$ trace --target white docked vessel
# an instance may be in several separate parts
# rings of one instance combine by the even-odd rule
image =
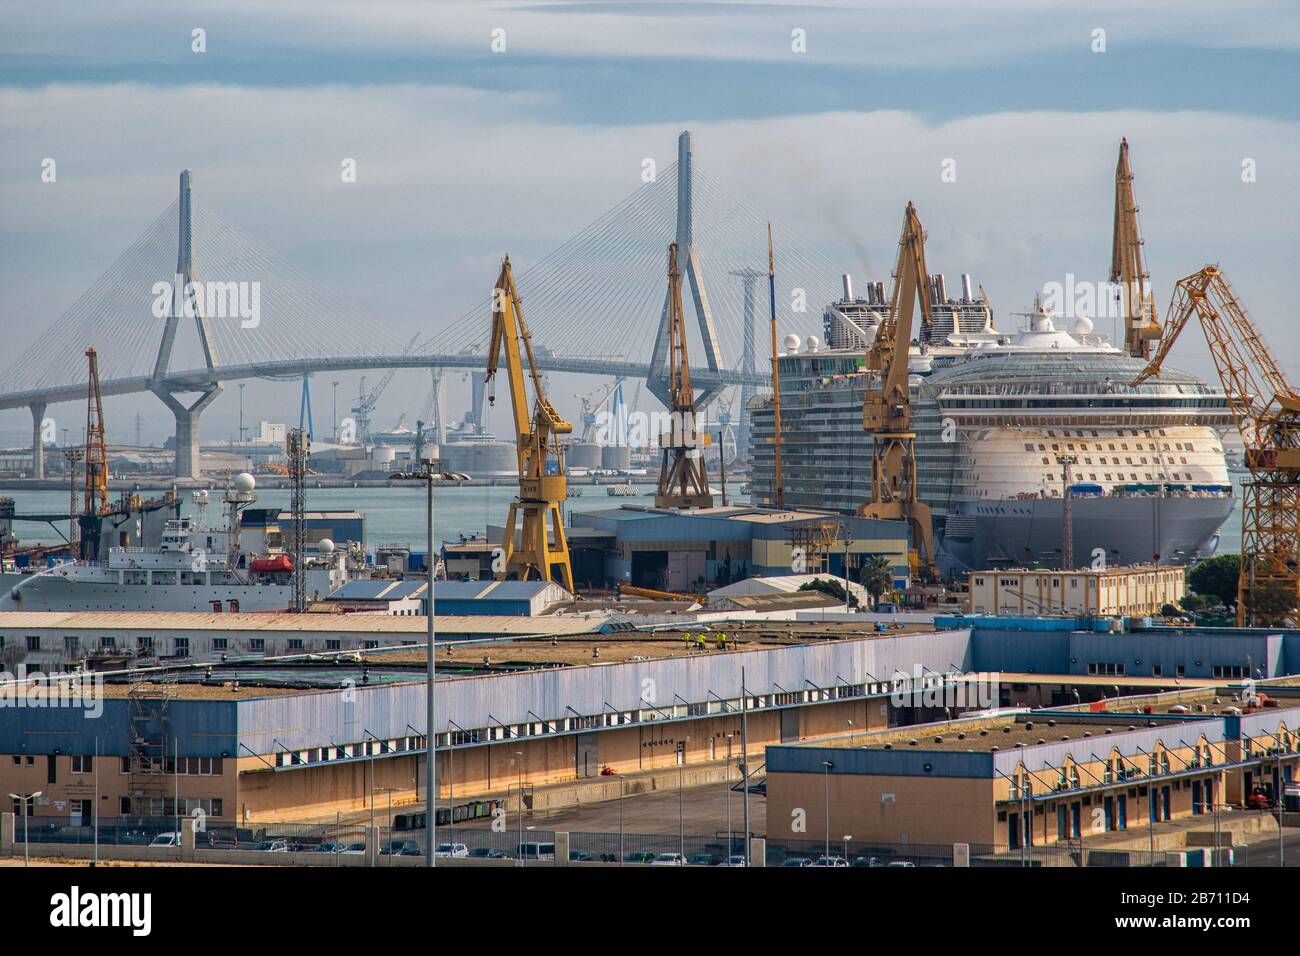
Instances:
[[[195,493],[200,519],[181,518],[167,521],[158,548],[111,547],[106,558],[94,561],[67,561],[27,576],[0,597],[0,610],[27,611],[286,611],[292,599],[293,558],[263,535],[242,532],[239,512],[255,501],[253,476],[241,473],[222,500],[227,506],[227,525],[220,529],[205,527],[206,493]],[[308,598],[325,597],[348,579],[357,558],[325,539],[303,563]]]
[[[933,345],[911,344],[910,380],[920,498],[934,509],[940,566],[951,571],[1040,563],[1060,565],[1064,487],[1062,457],[1072,457],[1074,566],[1152,561],[1182,563],[1214,552],[1220,528],[1235,505],[1220,435],[1234,426],[1221,388],[1169,368],[1157,379],[1133,389],[1129,384],[1145,364],[1110,344],[1085,317],[1061,320],[1046,309],[1035,308],[1016,332],[995,330],[986,302],[973,296],[964,277],[962,299],[947,299],[940,284],[932,287],[937,317]],[[824,323],[829,349],[812,338],[802,352],[797,344],[779,359],[784,434],[800,438],[782,443],[785,506],[829,508],[849,513],[868,498],[872,437],[863,430],[864,355],[886,306],[875,285],[868,300],[854,299],[846,276],[846,298],[827,308]],[[764,397],[751,402],[754,503],[771,503],[773,473],[771,401]]]

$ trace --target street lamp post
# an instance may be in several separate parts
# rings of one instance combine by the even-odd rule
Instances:
[[[434,847],[436,843],[436,743],[435,696],[436,647],[435,596],[436,561],[435,554],[435,508],[434,477],[463,481],[466,477],[440,473],[435,470],[438,463],[435,459],[427,458],[420,463],[421,470],[414,472],[399,472],[389,477],[399,480],[423,480],[426,485],[427,552],[426,559],[426,604],[427,641],[426,658],[426,812],[428,837],[425,856],[425,866],[431,868],[435,866]]]
[[[748,706],[747,702],[746,669],[741,667],[741,712],[742,782],[744,841],[744,859],[747,869],[751,864],[750,815],[748,776],[749,778],[748,757],[747,714]]]
[[[518,793],[518,801],[517,816],[518,820],[517,857],[520,865],[526,867],[527,861],[522,838],[523,834],[523,811],[524,807],[522,775],[523,751],[515,751],[517,767]]]
[[[830,857],[829,842],[830,844],[830,771],[833,766],[833,761],[825,760],[822,762],[825,769],[824,777],[825,781],[825,846],[824,855],[828,861]]]
[[[679,785],[678,790],[679,802],[679,853],[684,860],[685,856],[684,851],[684,815],[683,792],[684,758],[684,754],[679,754]]]
[[[29,803],[42,795],[42,791],[36,791],[26,795],[14,794],[9,794],[10,798],[15,801],[22,800],[23,812],[24,861],[24,867],[28,867],[29,861],[28,824],[27,819],[29,815]]]

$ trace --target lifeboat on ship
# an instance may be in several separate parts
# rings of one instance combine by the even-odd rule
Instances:
[[[277,555],[252,559],[249,565],[249,570],[253,572],[264,573],[291,572],[293,569],[292,558],[286,554]]]

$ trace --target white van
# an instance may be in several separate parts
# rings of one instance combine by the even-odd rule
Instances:
[[[518,845],[517,858],[527,861],[532,860],[555,860],[555,845],[552,841],[548,843],[532,842],[525,842]]]

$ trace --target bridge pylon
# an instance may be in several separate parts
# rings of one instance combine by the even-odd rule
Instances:
[[[200,415],[222,391],[223,385],[216,377],[217,353],[207,318],[203,312],[202,297],[197,295],[194,288],[193,235],[190,169],[181,171],[178,216],[178,256],[172,291],[172,308],[166,320],[149,387],[173,413],[176,422],[175,441],[175,473],[177,477],[200,478],[200,446],[199,423]],[[189,391],[199,391],[199,397],[188,405],[177,397],[178,393],[167,388],[165,381],[180,320],[193,315],[210,380]]]
[[[720,352],[715,324],[705,285],[701,260],[694,240],[693,163],[692,137],[689,131],[682,131],[678,141],[676,212],[676,242],[682,275],[689,286],[692,304],[703,343],[705,357],[709,371],[720,371]],[[668,293],[665,298],[646,382],[648,389],[668,407],[671,400],[671,385],[667,367],[671,340],[670,302]],[[700,390],[695,396],[694,406],[697,411],[703,409],[725,386],[715,384]]]

